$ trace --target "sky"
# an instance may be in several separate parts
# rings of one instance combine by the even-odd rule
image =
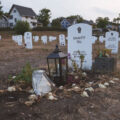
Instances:
[[[116,17],[118,17],[118,15],[120,12],[120,0],[0,0],[2,2],[3,10],[6,12],[8,12],[13,4],[21,5],[23,6],[30,7],[38,14],[41,9],[46,8],[50,9],[52,14],[52,19],[63,16],[64,17],[66,17],[72,15],[79,15],[83,17],[85,19],[90,20],[94,20],[98,17],[109,17],[110,19],[111,20]]]

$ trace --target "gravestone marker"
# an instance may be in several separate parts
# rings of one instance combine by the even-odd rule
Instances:
[[[49,36],[49,42],[55,41],[57,38],[54,36]]]
[[[119,40],[120,38],[119,37],[119,33],[115,31],[108,31],[110,32],[106,32],[105,37],[101,36],[99,38],[100,42],[106,41],[105,42],[105,48],[110,49],[112,54],[117,54],[118,53],[118,49],[119,45],[117,44],[119,44]]]
[[[26,48],[28,49],[32,49],[33,48],[32,41],[32,33],[30,32],[26,32],[24,35],[24,39]]]
[[[60,46],[65,46],[66,44],[65,39],[65,35],[64,34],[60,34],[59,37],[59,42]]]
[[[17,38],[17,42],[20,47],[22,44],[22,35],[18,35]]]
[[[34,42],[38,42],[39,40],[39,36],[35,36],[33,37],[34,41]]]
[[[87,70],[91,70],[92,66],[92,45],[97,39],[96,37],[92,36],[92,26],[87,24],[79,23],[81,24],[76,24],[68,28],[68,54],[69,54],[71,59],[75,61],[78,66],[81,67],[80,64],[81,66],[80,55],[85,55],[84,56],[84,59],[82,68]],[[72,66],[72,61],[70,60],[68,61],[70,66]],[[80,51],[80,54],[79,53]]]
[[[47,44],[47,36],[45,35],[46,36],[41,36],[41,39],[43,44]]]
[[[0,34],[0,40],[2,40],[2,36]]]

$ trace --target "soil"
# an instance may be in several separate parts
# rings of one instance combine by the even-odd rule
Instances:
[[[98,88],[95,89],[95,92],[91,93],[89,98],[81,97],[79,93],[72,92],[68,97],[59,98],[58,101],[50,101],[45,98],[41,98],[39,102],[29,107],[24,104],[24,101],[27,100],[29,94],[24,92],[17,92],[0,94],[0,119],[3,120],[120,120],[120,82],[119,80],[116,84],[112,85],[106,89],[102,89]]]
[[[50,101],[45,98],[41,98],[40,101],[29,107],[24,104],[24,102],[28,99],[29,93],[23,92],[14,92],[10,93],[6,92],[4,93],[0,93],[0,120],[120,120],[120,81],[118,81],[114,84],[112,84],[106,89],[101,89],[96,87],[95,92],[91,93],[89,98],[81,97],[80,93],[73,92],[67,97],[60,98],[56,101]],[[10,39],[12,37],[10,36],[4,35],[4,37],[0,42],[0,89],[4,89],[8,87],[7,81],[10,75],[15,75],[21,71],[24,65],[29,61],[33,68],[37,68],[38,69],[42,68],[46,69],[47,67],[46,61],[46,57],[50,52],[54,50],[56,43],[57,42],[49,43],[47,46],[40,43],[33,43],[34,45],[34,49],[32,50],[27,50],[23,47],[25,46],[20,47]],[[88,81],[99,81],[99,75],[92,73],[88,73]],[[51,32],[53,33],[41,33],[41,34],[49,34],[59,36],[57,35],[61,33],[55,33]],[[65,53],[67,50],[67,48],[61,47],[61,48]],[[108,78],[106,79],[108,79],[112,76],[108,76]],[[39,32],[35,34],[40,34]]]

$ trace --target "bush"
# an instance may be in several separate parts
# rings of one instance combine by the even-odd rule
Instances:
[[[32,31],[61,31],[66,32],[67,30],[62,28],[56,27],[37,27],[32,29],[34,30]]]
[[[27,63],[23,68],[22,72],[18,75],[16,77],[14,80],[14,82],[21,82],[21,81],[27,84],[31,84],[32,82],[32,73],[33,71],[30,64],[31,63]]]
[[[23,21],[19,21],[16,23],[16,27],[15,25],[14,29],[17,35],[18,34],[22,34],[22,35],[26,32],[30,30],[30,27],[28,22]]]

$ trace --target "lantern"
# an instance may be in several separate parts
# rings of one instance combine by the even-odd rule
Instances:
[[[67,78],[68,66],[68,62],[67,55],[62,52],[58,47],[58,45],[56,45],[56,47],[54,51],[48,55],[47,60],[49,75],[49,77],[57,84],[55,85],[59,85],[57,86],[61,85],[65,84]],[[52,67],[49,66],[52,65]]]

